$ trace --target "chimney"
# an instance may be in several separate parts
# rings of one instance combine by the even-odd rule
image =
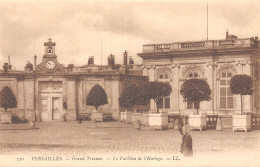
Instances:
[[[25,71],[33,71],[33,64],[31,64],[28,60],[27,63],[25,67],[24,66]]]
[[[114,55],[110,54],[108,57],[108,66],[113,69],[114,69],[115,64],[115,60]]]
[[[124,65],[127,66],[127,54],[128,54],[127,50],[125,50],[124,55]]]
[[[12,69],[12,65],[10,63],[10,56],[8,54],[8,70],[11,70]]]
[[[256,36],[255,39],[258,40],[258,36]]]
[[[3,68],[5,73],[7,73],[8,69],[8,63],[4,63]]]
[[[228,38],[228,33],[229,35],[228,30],[228,29],[226,29],[226,41]]]
[[[34,59],[34,69],[36,69],[37,57],[35,54]]]
[[[88,65],[94,65],[94,56],[90,56],[88,60]]]

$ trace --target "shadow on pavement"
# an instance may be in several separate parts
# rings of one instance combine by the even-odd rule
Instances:
[[[4,131],[15,130],[36,130],[41,128],[28,128],[26,129],[0,129],[0,131]]]

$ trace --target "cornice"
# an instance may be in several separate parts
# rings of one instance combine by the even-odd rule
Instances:
[[[189,56],[213,56],[229,54],[250,54],[254,52],[255,50],[255,49],[251,47],[246,47],[248,48],[226,48],[220,49],[202,50],[194,50],[182,51],[164,52],[156,52],[142,53],[138,53],[137,55],[145,59],[149,58],[150,59],[167,58]]]

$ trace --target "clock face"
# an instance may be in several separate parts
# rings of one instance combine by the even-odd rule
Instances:
[[[46,68],[49,69],[54,69],[56,65],[54,61],[52,60],[48,60],[46,63]]]

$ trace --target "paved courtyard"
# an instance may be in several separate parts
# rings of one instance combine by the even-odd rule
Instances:
[[[149,155],[155,155],[159,154],[164,155],[180,155],[179,151],[181,140],[181,135],[178,130],[171,129],[162,131],[154,131],[144,127],[140,130],[135,129],[133,125],[117,122],[97,122],[98,128],[91,128],[91,121],[83,121],[81,124],[75,121],[70,122],[37,122],[36,125],[37,129],[30,129],[28,124],[0,124],[0,145],[1,155],[55,155],[78,156],[103,154],[106,155],[134,155],[138,154]],[[226,154],[224,153],[236,152],[249,153],[252,151],[260,151],[260,145],[259,139],[260,135],[260,131],[256,130],[249,132],[234,132],[230,129],[225,129],[222,131],[209,130],[205,131],[192,131],[190,132],[193,139],[193,144],[194,156],[199,155],[208,155],[217,153]]]

